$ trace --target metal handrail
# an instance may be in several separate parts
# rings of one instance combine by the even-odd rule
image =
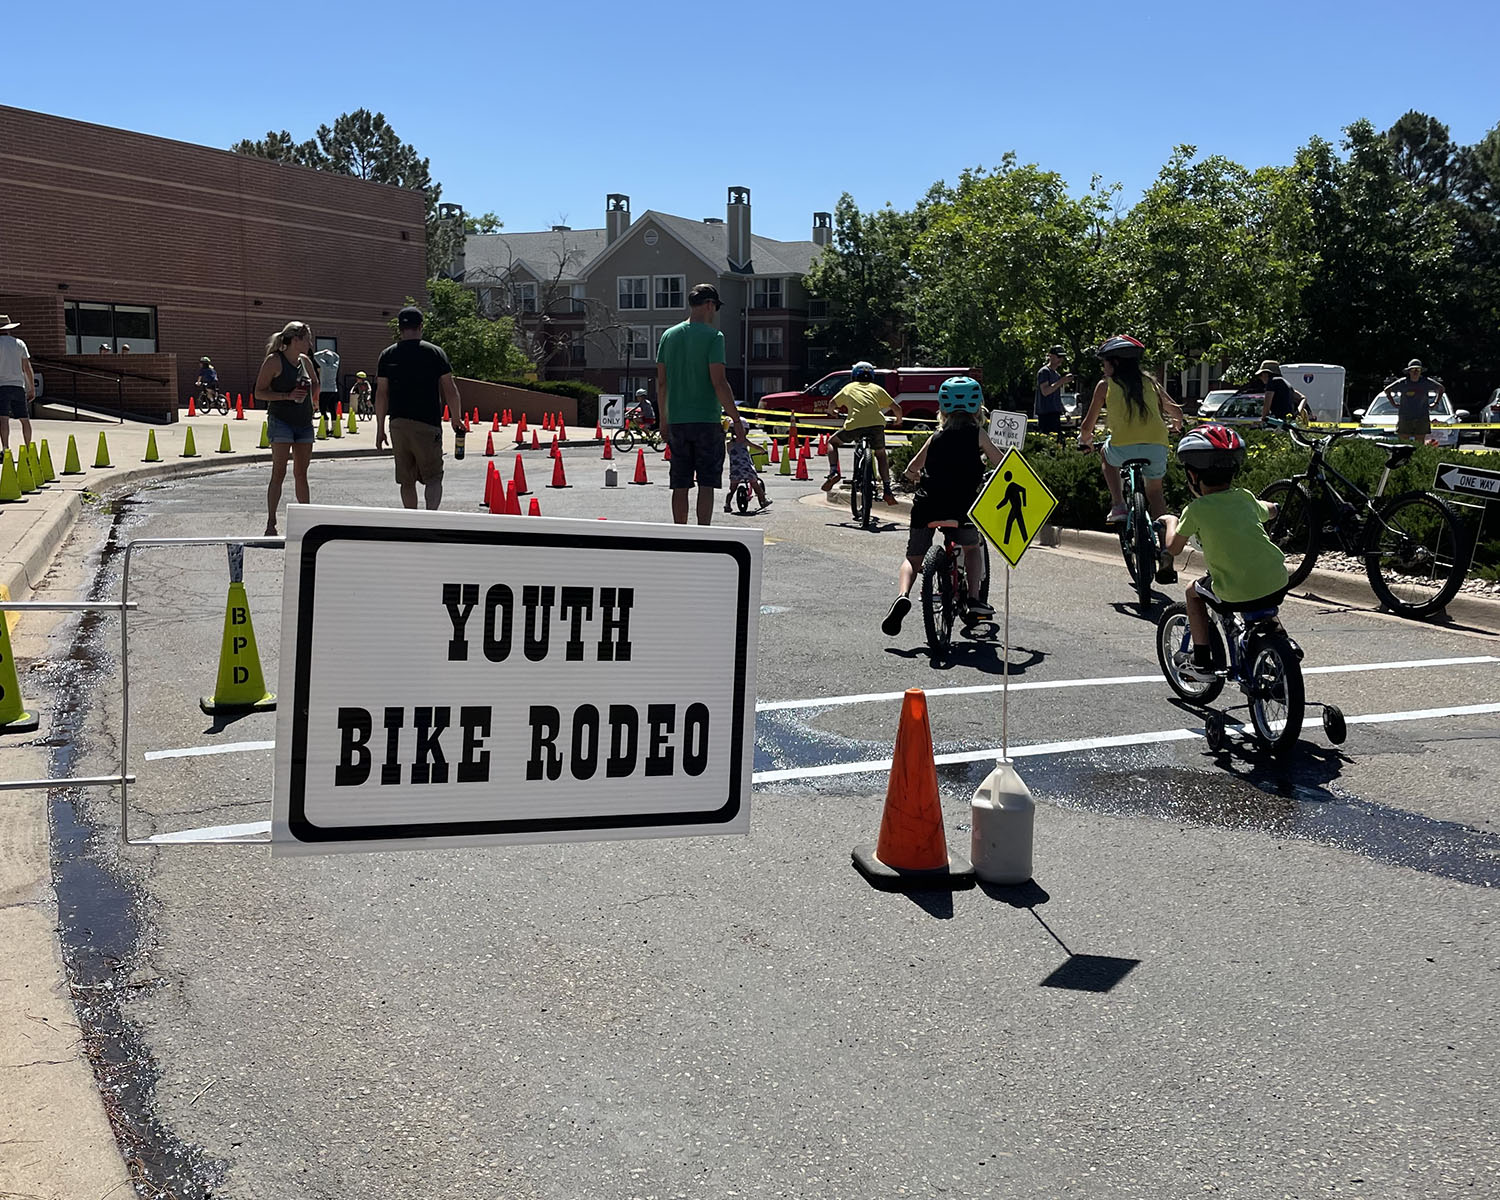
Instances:
[[[79,420],[79,403],[76,394],[76,379],[78,375],[115,381],[117,394],[117,416],[119,423],[124,424],[126,417],[123,396],[123,381],[127,378],[170,386],[171,380],[128,370],[109,370],[33,354],[30,360],[35,364],[68,372],[76,378],[72,390],[73,419]]]

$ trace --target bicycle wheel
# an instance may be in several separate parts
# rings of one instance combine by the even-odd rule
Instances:
[[[629,428],[623,426],[614,432],[611,439],[616,452],[627,453],[634,448],[634,436]]]
[[[872,522],[872,506],[873,486],[871,478],[871,458],[863,446],[858,446],[855,452],[854,474],[850,491],[850,502],[851,512],[855,522],[865,529],[870,529]]]
[[[1192,703],[1209,704],[1222,692],[1225,680],[1217,676],[1207,681],[1188,680],[1181,676],[1180,669],[1184,662],[1183,656],[1191,656],[1191,641],[1186,606],[1179,602],[1166,606],[1158,620],[1156,644],[1159,663],[1167,683],[1179,697]],[[1217,621],[1210,621],[1210,627],[1214,648],[1214,661],[1221,663],[1225,661],[1222,635]]]
[[[1120,529],[1121,550],[1131,579],[1143,607],[1150,602],[1152,577],[1155,569],[1155,563],[1150,560],[1149,550],[1143,558],[1142,545],[1150,546],[1149,518],[1144,495],[1139,492],[1132,492],[1128,497],[1126,518]]]
[[[1373,591],[1387,608],[1401,616],[1417,618],[1434,615],[1445,607],[1463,583],[1469,563],[1469,538],[1452,507],[1431,493],[1416,491],[1395,496],[1367,524],[1364,536],[1366,570]]]
[[[924,627],[928,644],[933,654],[938,657],[944,656],[949,652],[956,604],[948,561],[948,548],[935,542],[924,557],[922,573],[922,598]]]
[[[662,450],[665,443],[663,437],[658,429],[651,427],[641,431],[640,435],[650,448],[658,452]]]
[[[736,485],[735,502],[740,515],[745,515],[748,510],[750,498],[750,487],[748,483],[742,482]]]
[[[363,420],[368,419],[373,419],[375,412],[375,408],[373,396],[366,395],[360,397],[358,404],[358,417]]]
[[[1274,635],[1252,640],[1247,656],[1248,664],[1243,684],[1250,701],[1250,714],[1257,736],[1266,749],[1277,755],[1286,753],[1297,741],[1303,721],[1305,704],[1304,685],[1298,658],[1285,637]]]
[[[1285,556],[1290,586],[1297,586],[1310,574],[1316,562],[1320,547],[1319,526],[1308,489],[1301,480],[1283,479],[1267,485],[1258,496],[1260,500],[1278,505],[1278,515],[1267,527],[1267,534]]]

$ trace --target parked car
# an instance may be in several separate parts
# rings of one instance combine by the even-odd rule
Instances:
[[[1496,427],[1495,429],[1482,431],[1482,441],[1487,445],[1500,445],[1500,387],[1491,394],[1488,402],[1476,418],[1477,422]]]
[[[1200,400],[1196,415],[1200,417],[1210,417],[1215,416],[1226,402],[1239,394],[1237,389],[1227,388],[1211,390]]]
[[[1428,440],[1432,444],[1442,447],[1457,447],[1461,431],[1447,427],[1467,422],[1469,415],[1466,411],[1455,410],[1449,396],[1432,394],[1428,402],[1432,430]],[[1373,398],[1368,408],[1356,410],[1353,416],[1361,422],[1360,437],[1387,438],[1394,434],[1398,415],[1398,403],[1383,391]]]
[[[1200,406],[1199,417],[1210,415],[1216,423],[1230,426],[1257,425],[1261,422],[1264,402],[1264,393],[1238,393],[1231,391],[1226,394],[1224,399],[1216,404],[1214,410],[1207,414]],[[1205,401],[1216,394],[1211,392]]]

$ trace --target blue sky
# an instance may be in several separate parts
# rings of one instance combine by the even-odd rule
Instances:
[[[1475,141],[1500,120],[1500,86],[1492,3],[1217,3],[1053,4],[748,1],[736,4],[360,2],[271,5],[151,4],[149,21],[123,20],[118,5],[84,3],[17,6],[6,15],[7,68],[0,80],[0,102],[214,146],[284,127],[301,139],[341,112],[363,106],[384,112],[399,134],[429,157],[446,199],[500,214],[509,230],[602,225],[605,193],[626,192],[637,215],[651,207],[689,217],[722,215],[727,185],[751,188],[756,232],[785,239],[808,238],[811,216],[849,190],[861,207],[910,206],[934,181],[998,162],[1007,149],[1064,175],[1077,191],[1096,173],[1125,185],[1127,201],[1147,186],[1176,142],[1251,164],[1283,163],[1314,133],[1336,140],[1342,126],[1364,115],[1383,128],[1411,107],[1445,120],[1459,141]]]

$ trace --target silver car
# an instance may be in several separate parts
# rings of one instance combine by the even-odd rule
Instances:
[[[1438,396],[1433,394],[1428,401],[1431,430],[1427,440],[1438,447],[1457,447],[1460,439],[1460,431],[1449,427],[1466,422],[1469,414],[1463,411],[1456,411],[1447,395]],[[1360,437],[1387,438],[1394,434],[1397,423],[1399,404],[1383,390],[1375,396],[1367,409],[1356,410],[1354,416],[1361,422]]]

